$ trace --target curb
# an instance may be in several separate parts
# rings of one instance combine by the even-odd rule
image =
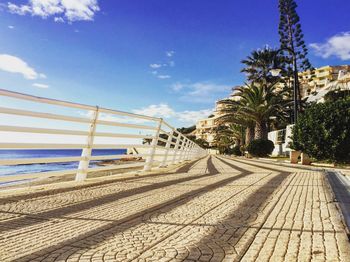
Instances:
[[[350,179],[348,179],[345,175],[338,171],[332,171],[328,170],[325,172],[329,183],[334,200],[341,215],[344,223],[349,240],[350,240]]]

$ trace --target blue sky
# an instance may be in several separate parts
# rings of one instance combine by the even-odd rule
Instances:
[[[231,87],[242,84],[245,76],[240,73],[240,60],[246,57],[254,49],[260,48],[267,44],[273,47],[278,47],[278,25],[279,15],[276,1],[247,0],[243,1],[221,0],[214,1],[192,0],[117,0],[113,1],[101,0],[36,0],[26,1],[5,0],[0,6],[0,88],[52,98],[60,99],[163,117],[176,126],[187,126],[194,123],[197,119],[208,115],[213,108],[216,100],[229,95]],[[326,65],[348,64],[350,60],[350,2],[346,0],[318,0],[317,4],[310,0],[298,0],[299,12],[307,44],[311,45],[309,58],[315,67]]]

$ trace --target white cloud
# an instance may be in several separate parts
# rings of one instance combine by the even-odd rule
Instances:
[[[175,53],[175,51],[166,51],[166,56],[171,57],[173,57]]]
[[[151,105],[147,107],[140,109],[133,110],[133,113],[155,117],[166,119],[173,119],[178,121],[182,123],[183,124],[194,124],[199,120],[205,118],[206,118],[213,113],[213,109],[208,109],[188,111],[177,111],[172,108],[168,105],[164,103],[160,103],[162,104],[155,105]]]
[[[154,117],[169,118],[174,116],[175,115],[175,111],[166,104],[160,103],[162,104],[155,105],[151,105],[147,107],[141,109],[137,109],[133,110],[134,113]]]
[[[172,77],[169,75],[158,75],[157,77],[160,79],[168,79]]]
[[[213,113],[212,109],[193,110],[191,111],[188,110],[184,111],[177,111],[165,103],[160,103],[147,106],[140,109],[135,109],[131,111],[136,114],[165,119],[165,120],[178,123],[182,125],[190,125],[195,124],[198,120],[206,118]],[[149,120],[137,118],[124,117],[103,113],[99,113],[99,120],[118,122],[123,123],[129,123],[142,124],[150,122]],[[84,117],[91,118],[94,113],[91,111],[84,111],[86,112],[78,111],[79,114]]]
[[[335,35],[330,38],[324,43],[314,43],[310,44],[310,48],[311,46],[315,51],[317,55],[326,58],[333,56],[340,58],[342,60],[350,60],[350,32],[345,32]]]
[[[162,67],[162,65],[160,64],[150,64],[150,67],[154,69],[157,69]]]
[[[46,84],[34,83],[33,82],[32,86],[40,88],[45,89],[49,88],[49,85]]]
[[[210,102],[214,102],[218,98],[222,97],[227,96],[231,89],[232,86],[215,84],[210,82],[183,83],[178,82],[171,86],[172,91],[176,92],[181,94],[180,98],[185,101],[198,102],[205,103]]]
[[[5,54],[0,54],[0,70],[1,70],[12,73],[17,73],[22,74],[24,78],[33,80],[34,79],[43,78],[47,77],[43,74],[38,73],[24,61],[21,59],[17,57],[11,55]]]
[[[137,118],[125,117],[107,113],[99,113],[99,120],[115,122],[124,123],[139,124],[143,124],[151,121],[149,121],[149,120]],[[84,117],[88,118],[92,118],[92,117],[94,113],[93,111],[78,111],[78,114]]]
[[[61,22],[62,20],[66,20],[70,22],[79,21],[89,21],[93,20],[95,13],[100,10],[97,0],[28,0],[27,4],[19,5],[9,2],[7,6],[9,12],[20,15],[24,15],[29,14],[33,16],[38,16],[45,19],[51,16],[55,16],[54,19],[57,22]]]
[[[61,17],[54,17],[54,21],[58,23],[64,23],[65,22],[63,18]]]
[[[9,25],[8,28],[10,29],[14,29],[15,27],[11,25]]]
[[[173,84],[171,88],[172,88],[173,91],[177,92],[181,90],[185,87],[183,84],[179,83],[174,83],[176,84]]]
[[[203,109],[205,110],[193,111],[184,111],[177,114],[179,121],[186,123],[195,123],[202,119],[206,118],[213,113],[213,110],[209,109]]]

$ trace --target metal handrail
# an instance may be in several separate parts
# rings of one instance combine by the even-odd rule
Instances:
[[[0,126],[0,132],[8,132],[16,134],[21,133],[27,133],[39,135],[81,136],[86,138],[86,143],[73,144],[69,143],[57,143],[50,141],[50,143],[24,143],[20,141],[10,142],[0,142],[0,149],[8,149],[12,150],[23,149],[82,149],[82,156],[62,157],[32,158],[8,159],[0,159],[0,166],[6,165],[10,166],[22,164],[43,164],[65,162],[79,162],[79,167],[74,170],[63,170],[6,176],[0,176],[0,182],[9,181],[14,181],[64,175],[69,174],[76,174],[75,181],[82,181],[86,179],[88,173],[107,170],[122,169],[127,167],[143,167],[143,171],[149,171],[156,167],[162,167],[188,160],[196,159],[208,153],[161,118],[152,117],[121,111],[64,101],[34,96],[6,90],[0,88],[0,97],[2,96],[31,102],[89,111],[89,117],[73,116],[66,115],[59,112],[51,113],[14,108],[0,107],[0,114],[10,115],[30,118],[35,119],[45,119],[56,120],[67,123],[88,124],[88,130],[80,130],[49,128],[45,126],[39,126],[31,127],[22,125],[18,126],[8,125],[2,122]],[[112,165],[101,167],[90,168],[90,161],[105,160],[127,158],[130,157],[141,157],[146,161],[138,163],[123,165]],[[95,138],[142,139],[151,139],[151,144],[134,144],[96,143]],[[114,155],[92,156],[92,149],[133,149],[137,149],[138,154],[128,155]],[[101,119],[101,113],[116,116],[121,116],[128,120],[136,119],[142,120],[150,125],[128,123],[123,123],[118,121]],[[140,134],[116,132],[103,132],[96,129],[100,126],[126,128],[138,131]],[[154,132],[154,135],[146,134],[141,134],[141,132]],[[167,139],[160,137],[160,134],[167,134]],[[146,151],[138,152],[143,149]]]

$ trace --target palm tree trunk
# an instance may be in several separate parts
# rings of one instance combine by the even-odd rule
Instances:
[[[239,139],[238,138],[235,142],[235,146],[241,147],[241,140]]]
[[[255,137],[253,138],[258,139],[267,139],[268,137],[267,127],[265,122],[261,121],[260,122],[256,122],[255,129]]]
[[[247,127],[246,130],[246,138],[245,140],[246,144],[244,145],[248,146],[253,139],[254,141],[254,128],[252,127]]]

